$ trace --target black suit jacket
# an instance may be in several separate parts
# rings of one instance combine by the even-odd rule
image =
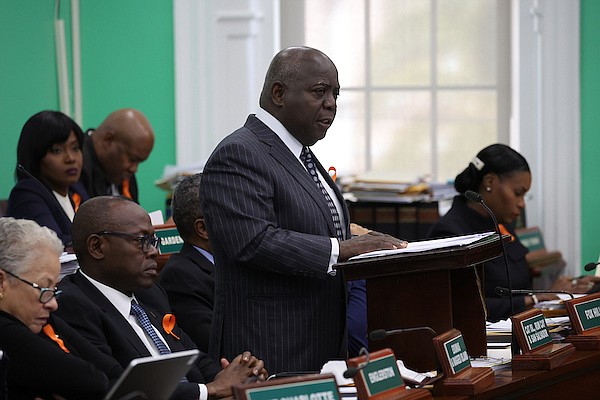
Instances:
[[[251,114],[243,127],[227,137],[217,146],[205,166],[201,183],[202,205],[215,257],[215,303],[211,328],[210,353],[213,357],[224,356],[229,357],[247,349],[265,361],[266,368],[273,373],[285,371],[318,371],[327,360],[346,357],[345,310],[345,288],[341,273],[331,277],[327,272],[331,249],[331,241],[336,235],[330,211],[322,193],[298,159],[272,130]],[[345,237],[349,237],[348,212],[340,193],[320,163],[314,161],[342,204],[345,221]]]
[[[467,200],[462,196],[455,196],[451,209],[430,229],[429,237],[435,238],[445,237],[490,231],[496,231],[491,218],[478,213],[467,205]],[[499,257],[484,263],[484,281],[485,297],[488,314],[487,319],[491,321],[497,321],[511,316],[510,299],[499,297],[495,292],[496,286],[508,287],[504,257]],[[514,231],[510,226],[506,227],[516,240],[505,244],[506,251],[510,270],[512,289],[531,289],[532,283],[528,265],[525,257],[528,252],[527,248],[518,240]],[[515,314],[525,310],[524,297],[514,297]]]
[[[93,146],[92,139],[88,136],[94,131],[90,129],[86,133],[83,148],[83,166],[80,180],[84,186],[89,196],[92,197],[107,195],[111,195],[111,184],[107,179],[105,174],[99,162]],[[133,174],[129,180],[129,190],[134,201],[139,204],[137,181]],[[118,190],[122,195],[122,185],[118,185]]]
[[[169,298],[170,303],[179,325],[191,338],[201,351],[208,352],[208,347],[214,300],[214,265],[189,243],[184,243],[180,252],[172,255],[159,275],[158,282],[165,290]]]
[[[98,353],[98,351],[60,319],[52,316],[49,322],[71,352],[66,353],[43,333],[36,335],[28,327],[11,315],[0,311],[0,349],[5,352],[7,396],[8,399],[32,399],[37,397],[50,398],[53,393],[68,399],[101,399],[108,389],[108,379],[104,373],[87,361],[90,356]]]
[[[63,290],[59,303],[57,314],[105,354],[110,355],[124,369],[132,359],[151,355],[128,322],[102,293],[85,277],[79,271],[74,274],[66,276],[59,284],[59,288]],[[164,315],[171,312],[166,294],[158,285],[154,284],[151,288],[139,291],[135,295],[139,303],[145,310],[151,322],[160,332],[173,352],[197,348],[187,334],[178,327],[173,331],[180,339],[166,333],[162,325],[162,319]],[[189,383],[181,383],[173,398],[197,398],[199,394],[197,383],[204,383],[212,381],[214,377],[221,369],[220,364],[212,360],[202,352],[187,376]],[[110,378],[115,378],[115,372],[119,374],[123,371],[106,371]],[[95,364],[97,360],[90,360]]]
[[[16,218],[29,219],[34,221],[55,231],[65,246],[71,246],[71,221],[66,214],[62,207],[52,193],[50,188],[47,187],[39,181],[29,178],[20,179],[11,192],[8,200],[7,209],[7,215]],[[88,199],[88,195],[82,184],[79,182],[69,188],[69,197],[76,193],[80,195],[82,203]]]

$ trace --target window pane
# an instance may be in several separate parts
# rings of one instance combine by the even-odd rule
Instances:
[[[339,80],[341,87],[365,86],[365,47],[364,0],[306,0],[305,7],[305,45],[321,50],[331,58],[338,68]]]
[[[438,85],[466,84],[494,85],[496,81],[496,42],[497,38],[496,15],[496,0],[438,0],[437,61],[438,69],[437,73]]]
[[[370,0],[370,25],[372,64],[372,82],[373,86],[394,85],[419,85],[430,84],[430,26],[430,1],[418,0]]]
[[[371,152],[373,171],[384,178],[406,181],[413,181],[416,177],[431,174],[431,120],[430,113],[431,103],[429,91],[394,91],[392,92],[375,92],[372,96],[373,105],[372,112],[372,147]]]
[[[316,143],[313,147],[315,154],[326,169],[330,166],[335,166],[338,176],[350,176],[366,171],[365,132],[365,94],[361,91],[346,91],[342,90],[337,102],[338,109],[334,123],[328,131],[325,138]]]
[[[438,91],[439,116],[438,121],[438,162],[437,181],[454,180],[457,174],[467,167],[469,161],[483,148],[488,145],[496,142],[496,99],[494,91],[463,91]]]

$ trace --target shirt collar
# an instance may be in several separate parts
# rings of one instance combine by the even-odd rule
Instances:
[[[201,248],[196,246],[192,246],[198,251],[214,265],[215,264],[213,255],[209,252],[204,249]]]
[[[300,160],[300,154],[302,150],[303,146],[285,127],[282,123],[271,114],[265,110],[260,107],[256,113],[256,117],[260,120],[275,133],[298,159]]]
[[[80,269],[81,274],[91,282],[111,303],[126,319],[129,317],[131,309],[131,301],[136,298],[134,295],[128,296],[121,292],[96,280],[91,277],[87,275]]]

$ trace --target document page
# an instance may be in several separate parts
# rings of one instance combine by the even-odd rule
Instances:
[[[422,252],[437,249],[468,245],[497,234],[494,232],[486,232],[484,233],[479,233],[446,238],[409,242],[407,247],[402,249],[386,250],[382,250],[365,253],[359,255],[351,258],[348,260],[355,260],[367,258],[384,256],[403,253],[416,252]]]

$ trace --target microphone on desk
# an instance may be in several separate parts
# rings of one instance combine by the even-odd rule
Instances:
[[[495,289],[496,294],[502,297],[507,297],[511,295],[529,295],[529,296],[537,294],[564,294],[569,295],[573,300],[574,294],[570,292],[562,290],[553,290],[531,289],[510,289],[498,286]]]
[[[422,331],[426,331],[430,332],[433,336],[437,336],[436,332],[432,328],[425,326],[420,327],[416,327],[400,329],[395,329],[389,330],[379,329],[369,332],[369,338],[374,341],[383,339],[387,337],[387,336],[399,334],[411,332]]]
[[[494,213],[492,211],[485,203],[482,197],[479,193],[467,189],[464,194],[466,198],[479,204],[484,208],[491,218],[494,224],[495,230],[499,237],[504,260],[505,270],[507,279],[507,283],[510,289],[512,289],[512,284],[510,271],[507,254],[501,232],[500,233],[499,225]],[[519,351],[517,342],[513,333],[512,338],[511,350],[513,355],[518,354]],[[511,310],[511,315],[515,314],[514,302],[512,290],[510,291],[508,296]]]
[[[600,262],[590,262],[584,266],[584,270],[589,272],[590,271],[594,270],[600,263]]]
[[[350,367],[343,373],[343,377],[347,379],[353,378],[358,372],[366,367],[370,364],[370,354],[366,348],[362,347],[359,352],[359,356],[365,355],[366,358],[364,363],[359,364],[357,367]]]

